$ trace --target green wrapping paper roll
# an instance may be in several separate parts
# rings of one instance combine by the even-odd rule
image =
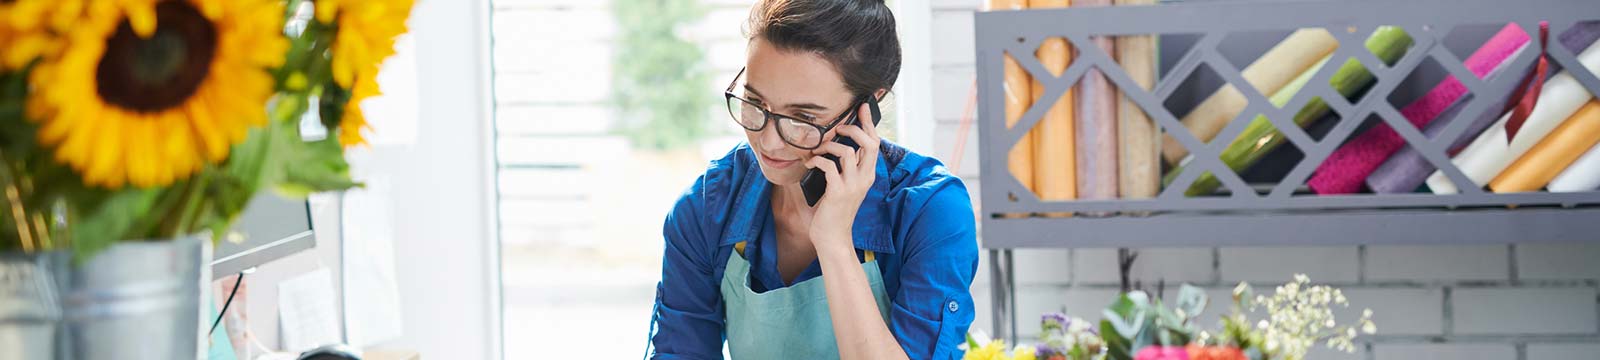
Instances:
[[[1221,154],[1221,160],[1234,172],[1241,172],[1253,165],[1287,141],[1286,137],[1274,127],[1266,116],[1257,116],[1247,127]],[[1366,40],[1366,48],[1388,65],[1393,65],[1413,43],[1413,39],[1401,28],[1385,26],[1378,29]],[[1342,96],[1349,97],[1371,84],[1375,77],[1354,58],[1347,60],[1330,79],[1330,85]],[[1330,58],[1324,58],[1273,95],[1270,99],[1274,106],[1283,107],[1302,89]],[[1329,113],[1329,106],[1319,97],[1311,100],[1294,115],[1293,122],[1303,128]],[[1210,193],[1222,185],[1213,173],[1206,172],[1184,193],[1188,196],[1198,196]],[[1186,166],[1187,161],[1165,175],[1162,184],[1171,184]]]
[[[1339,44],[1336,38],[1321,27],[1296,30],[1241,71],[1242,78],[1262,94],[1275,94],[1296,77],[1317,62],[1335,51]],[[1218,132],[1237,117],[1247,106],[1248,101],[1236,84],[1227,83],[1214,92],[1181,119],[1184,126],[1202,142],[1211,142]],[[1189,150],[1183,146],[1170,134],[1165,134],[1160,148],[1165,163],[1176,165],[1189,154]]]

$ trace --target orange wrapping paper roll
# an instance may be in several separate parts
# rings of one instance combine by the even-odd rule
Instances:
[[[1032,79],[1011,54],[1007,54],[1004,60],[1004,79],[1005,121],[1008,128],[1013,128],[1032,104],[1033,98],[1031,85]],[[1034,139],[1036,131],[1032,131],[1020,139],[1008,152],[1008,168],[1014,177],[1027,189],[1035,190],[1033,165]],[[987,0],[986,10],[1015,10],[1026,9],[1027,0]]]
[[[1600,142],[1600,101],[1590,100],[1555,129],[1491,182],[1490,187],[1495,193],[1506,193],[1536,191],[1544,187],[1586,151]]]
[[[1037,98],[1036,103],[1053,105],[1035,129],[1034,180],[1037,192],[1042,200],[1051,201],[1071,200],[1077,198],[1076,172],[1075,126],[1073,122],[1074,92],[1069,90],[1053,101]],[[1046,69],[1058,76],[1072,63],[1072,50],[1064,38],[1048,38],[1043,41],[1036,54]],[[1069,0],[1032,0],[1029,8],[1062,8],[1070,5]],[[1043,84],[1034,80],[1033,86],[1035,96],[1043,96]]]

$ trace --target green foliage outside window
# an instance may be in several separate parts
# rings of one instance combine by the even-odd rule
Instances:
[[[682,37],[679,30],[703,17],[707,10],[696,0],[613,0],[612,9],[620,29],[617,57],[614,63],[613,98],[620,113],[617,132],[629,138],[635,148],[665,150],[692,146],[712,131],[706,110],[714,107],[718,99],[709,83],[710,76],[702,48]]]

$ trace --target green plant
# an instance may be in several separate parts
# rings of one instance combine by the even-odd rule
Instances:
[[[656,149],[672,149],[691,145],[709,133],[708,116],[719,98],[712,90],[701,47],[681,37],[682,28],[701,18],[706,11],[697,0],[617,0],[611,5],[620,28],[619,50],[615,58],[612,97],[621,114],[619,126],[616,131],[628,137],[636,147]]]
[[[1183,285],[1179,293],[1176,306],[1172,308],[1165,307],[1159,299],[1153,299],[1142,290],[1125,293],[1115,302],[1102,312],[1103,318],[1100,324],[1101,336],[1105,343],[1109,359],[1132,359],[1136,351],[1151,345],[1169,346],[1181,346],[1189,344],[1199,331],[1194,321],[1205,308],[1208,298],[1201,289],[1188,285]]]

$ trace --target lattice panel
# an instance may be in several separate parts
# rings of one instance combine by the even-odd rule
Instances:
[[[1523,77],[1504,75],[1486,82],[1467,68],[1460,57],[1441,45],[1457,26],[1516,23],[1533,39],[1526,50],[1507,60],[1509,69],[1529,69],[1545,49],[1553,64],[1565,68],[1591,93],[1600,93],[1600,78],[1579,62],[1574,51],[1558,44],[1554,38],[1580,21],[1600,20],[1600,0],[1531,0],[1510,2],[1495,0],[1359,0],[1355,1],[1317,1],[1186,3],[1155,6],[985,12],[976,15],[982,177],[982,209],[986,218],[1047,213],[1192,213],[1222,211],[1500,207],[1511,205],[1559,205],[1569,207],[1600,204],[1600,192],[1560,193],[1538,192],[1499,194],[1484,191],[1455,166],[1447,152],[1451,140],[1465,135],[1469,121],[1454,121],[1432,140],[1413,125],[1387,100],[1399,85],[1430,58],[1475,95],[1460,114],[1462,119],[1499,110],[1492,100],[1510,97]],[[1093,67],[1101,72],[1164,131],[1195,156],[1154,199],[1125,200],[1042,201],[1011,175],[1004,160],[1013,145],[1040,122],[1049,104],[1034,104],[1014,127],[1005,126],[1003,59],[1010,53],[1027,72],[1043,84],[1043,93],[1033,97],[1052,100],[1064,94]],[[1319,196],[1297,191],[1331,153],[1353,136],[1368,117],[1385,122],[1461,189],[1460,195],[1370,194]],[[1284,106],[1276,107],[1241,75],[1241,70],[1217,49],[1230,33],[1323,28],[1340,43],[1327,64]],[[1264,115],[1305,157],[1281,180],[1259,193],[1219,159],[1219,155],[1256,115]],[[1249,104],[1208,143],[1194,136],[1164,104],[1203,65],[1244,95]],[[1142,90],[1108,53],[1089,45],[1091,37],[1158,34],[1197,35],[1199,39],[1149,91]],[[1362,45],[1380,25],[1403,27],[1415,43],[1390,67]],[[1344,61],[1354,58],[1377,79],[1355,103],[1327,85]],[[1296,112],[1315,97],[1325,101],[1339,120],[1323,138],[1315,139],[1292,120]],[[1063,37],[1076,47],[1073,63],[1056,77],[1033,55],[1045,38]],[[1184,191],[1205,172],[1213,173],[1230,194],[1226,196],[1185,197]],[[1548,49],[1539,48],[1539,22],[1549,21],[1551,38]]]

